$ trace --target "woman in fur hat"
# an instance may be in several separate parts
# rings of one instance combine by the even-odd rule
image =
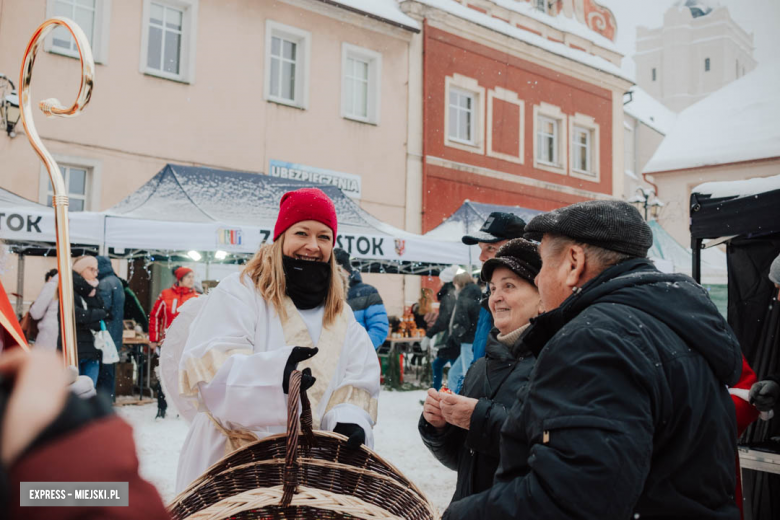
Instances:
[[[523,335],[529,325],[529,320],[541,311],[540,297],[533,280],[541,268],[541,261],[535,244],[519,237],[509,241],[501,247],[494,258],[485,262],[482,269],[482,279],[490,284],[489,306],[495,325],[488,338],[485,357],[478,359],[467,372],[460,395],[430,389],[418,427],[423,442],[442,464],[459,472],[453,502],[490,488],[499,462],[499,444],[500,430],[507,416],[507,410],[518,400],[521,390],[527,383],[536,360],[523,341]]]

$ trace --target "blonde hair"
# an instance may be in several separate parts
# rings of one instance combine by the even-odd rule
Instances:
[[[463,272],[456,275],[453,280],[453,284],[461,288],[465,287],[467,285],[476,283],[471,275],[467,272]]]
[[[273,305],[278,315],[283,322],[288,319],[284,304],[284,299],[286,295],[286,279],[283,264],[283,255],[284,233],[273,244],[264,244],[246,265],[241,275],[242,280],[246,277],[250,278],[264,299]],[[325,326],[332,325],[344,308],[345,299],[343,284],[333,252],[328,261],[331,268],[330,285],[325,302],[325,311],[323,322]]]

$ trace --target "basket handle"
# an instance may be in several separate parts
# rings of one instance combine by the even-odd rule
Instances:
[[[303,431],[304,437],[304,450],[308,452],[314,440],[312,414],[310,401],[305,390],[301,391],[301,385],[302,375],[300,371],[296,370],[291,373],[289,381],[287,431],[283,485],[283,494],[280,505],[284,507],[289,506],[298,486],[298,454],[299,424]],[[300,418],[298,413],[299,401],[302,408]]]

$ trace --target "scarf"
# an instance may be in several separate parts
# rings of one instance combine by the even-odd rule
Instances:
[[[530,323],[526,323],[526,324],[511,332],[505,335],[499,333],[497,336],[498,341],[502,343],[508,347],[512,347],[530,325]]]
[[[300,260],[291,257],[283,256],[283,265],[286,281],[286,293],[292,300],[296,308],[304,310],[316,308],[322,304],[327,296],[330,285],[331,265],[327,262]]]

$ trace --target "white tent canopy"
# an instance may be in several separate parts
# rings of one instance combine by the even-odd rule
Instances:
[[[692,276],[692,251],[678,243],[658,222],[653,220],[649,222],[653,235],[653,245],[647,256],[654,261],[659,270],[666,272],[677,272]],[[702,272],[701,280],[703,284],[728,284],[726,253],[716,248],[702,250]]]
[[[29,245],[35,245],[43,243],[55,243],[56,237],[54,210],[50,207],[33,202],[4,189],[0,188],[0,240]],[[70,236],[72,245],[85,245],[98,246],[103,242],[104,218],[102,214],[91,212],[69,212]]]
[[[462,236],[477,233],[492,212],[501,212],[514,214],[520,217],[527,223],[535,216],[544,212],[515,206],[506,206],[474,202],[466,200],[455,212],[435,228],[423,235],[427,238],[453,242],[461,242]],[[469,257],[468,262],[462,262],[471,265],[477,264],[480,251],[478,246],[470,246],[469,251]]]
[[[414,272],[414,267],[423,264],[462,264],[468,262],[468,248],[458,241],[450,241],[425,237],[394,228],[372,217],[335,187],[282,179],[259,174],[169,164],[147,183],[106,212],[105,244],[118,255],[126,254],[126,250],[165,251],[222,251],[238,253],[254,253],[263,242],[272,240],[272,233],[282,195],[286,192],[304,187],[318,186],[335,202],[339,222],[337,246],[347,250],[356,259],[399,266],[406,265],[405,272]]]

